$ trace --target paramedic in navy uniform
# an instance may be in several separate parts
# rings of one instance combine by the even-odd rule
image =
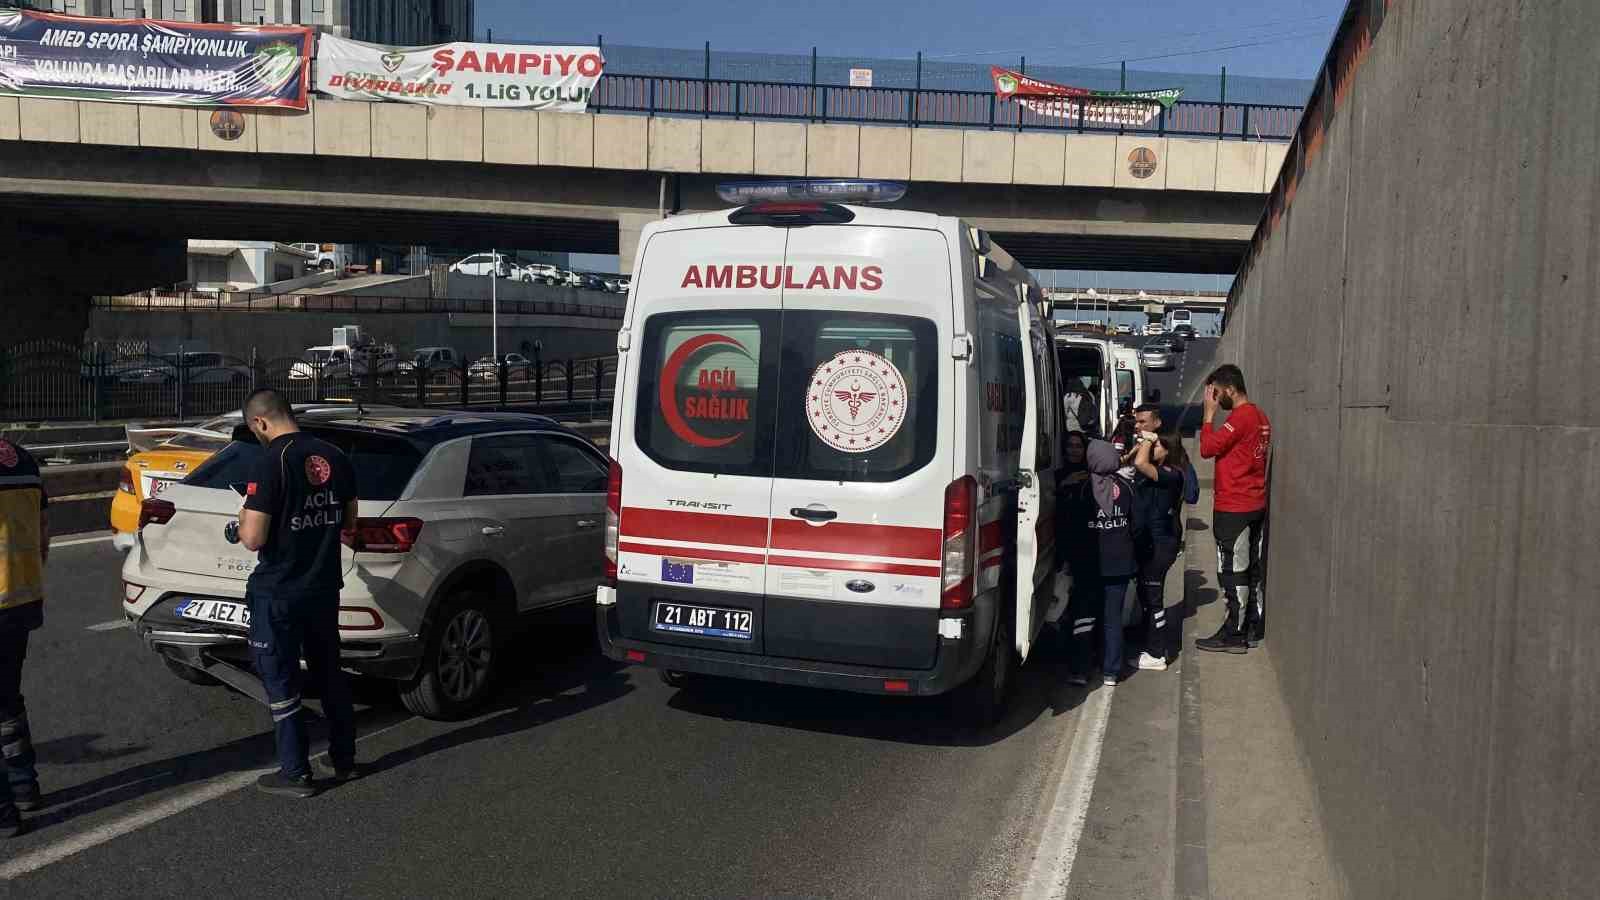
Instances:
[[[249,641],[271,705],[280,770],[263,775],[256,784],[265,792],[305,798],[317,793],[309,762],[309,740],[303,715],[301,661],[303,655],[309,680],[318,690],[329,729],[329,755],[338,783],[357,777],[354,755],[355,734],[350,688],[339,666],[338,603],[342,583],[341,532],[355,527],[357,505],[354,470],[343,452],[331,444],[301,432],[285,399],[265,388],[252,393],[243,407],[244,422],[266,449],[249,484],[237,524],[230,523],[228,537],[259,553],[259,562],[248,580],[247,599],[251,616]]]

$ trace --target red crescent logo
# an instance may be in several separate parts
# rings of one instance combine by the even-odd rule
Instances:
[[[680,439],[694,446],[704,448],[714,448],[728,445],[742,437],[743,432],[724,438],[710,438],[697,433],[681,415],[676,402],[676,380],[689,357],[705,347],[719,345],[732,346],[750,359],[749,351],[737,341],[726,336],[712,333],[695,337],[683,343],[668,359],[662,370],[659,391],[659,405],[669,427]]]

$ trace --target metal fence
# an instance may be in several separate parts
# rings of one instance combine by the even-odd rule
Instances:
[[[462,361],[454,366],[415,366],[392,357],[364,354],[352,362],[260,357],[252,350],[242,357],[210,352],[128,355],[96,343],[88,346],[37,340],[0,350],[0,420],[17,422],[143,419],[193,419],[237,410],[251,390],[270,386],[295,403],[347,401],[418,408],[530,409],[566,413],[606,409],[615,386],[617,357],[544,359],[542,352],[516,364]]]
[[[269,294],[218,292],[173,292],[149,291],[137,294],[93,297],[91,305],[96,308],[123,310],[192,310],[254,312],[286,311],[303,312],[394,313],[490,313],[496,309],[503,315],[530,314],[563,315],[619,320],[623,317],[623,305],[614,306],[563,302],[501,299],[497,302],[487,299],[425,297],[369,296],[342,294]]]
[[[976,128],[1213,137],[1220,139],[1289,139],[1303,110],[1300,106],[1242,103],[1181,101],[1159,113],[1147,126],[1131,127],[1086,120],[1080,105],[1075,114],[1057,118],[1034,113],[989,91],[850,86],[607,73],[598,84],[589,104],[592,110],[729,118],[787,119],[805,121],[917,126],[925,125]]]

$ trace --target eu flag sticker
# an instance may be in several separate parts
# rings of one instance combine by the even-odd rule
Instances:
[[[683,584],[693,584],[694,578],[694,567],[693,563],[662,558],[661,562],[662,570],[661,578],[663,582]]]

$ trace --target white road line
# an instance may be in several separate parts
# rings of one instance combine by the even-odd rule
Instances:
[[[127,627],[130,623],[125,619],[117,619],[86,626],[86,630],[97,632],[103,632],[117,630]]]
[[[111,541],[115,535],[113,534],[105,534],[94,537],[81,538],[66,540],[51,540],[51,548],[67,547],[95,543]]]
[[[272,769],[265,768],[219,776],[185,793],[172,797],[153,806],[111,821],[45,846],[0,865],[0,881],[10,880],[33,872],[71,856],[249,786],[262,774]],[[371,733],[360,735],[358,742],[379,736],[415,720],[411,717]],[[327,755],[326,751],[312,756],[314,761]]]
[[[1028,900],[1059,900],[1066,897],[1073,866],[1092,796],[1114,691],[1102,688],[1091,693],[1085,701],[1084,717],[1074,735],[1064,771],[1045,819],[1037,852],[1025,883],[1016,896]]]

